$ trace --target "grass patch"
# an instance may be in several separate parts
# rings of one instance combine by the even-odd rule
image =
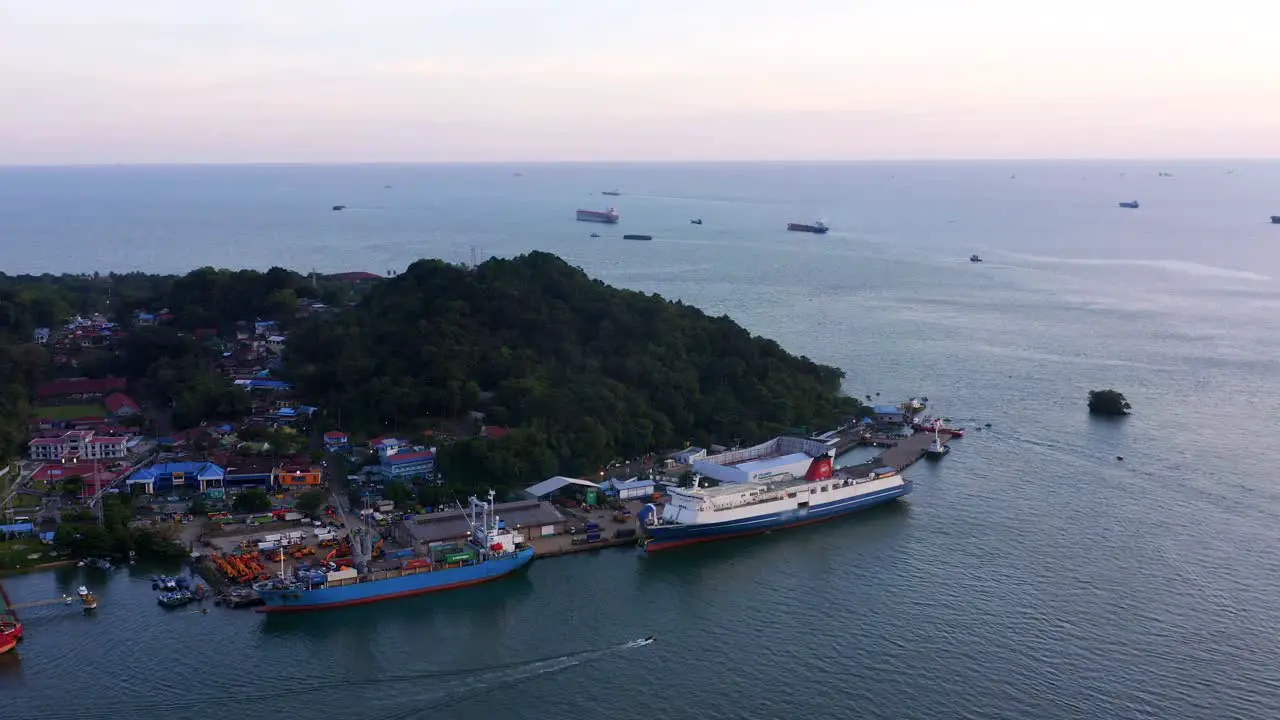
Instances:
[[[69,420],[84,417],[106,417],[105,408],[100,404],[81,404],[79,405],[51,405],[37,406],[34,411],[35,416],[40,419],[57,420]]]

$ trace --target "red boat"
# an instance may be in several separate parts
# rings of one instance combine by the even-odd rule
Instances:
[[[16,614],[11,608],[11,603],[2,585],[0,585],[0,655],[13,649],[23,636],[23,627]]]

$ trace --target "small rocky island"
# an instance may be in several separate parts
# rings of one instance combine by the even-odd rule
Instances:
[[[1113,389],[1091,390],[1088,395],[1088,404],[1089,412],[1094,415],[1119,417],[1128,415],[1132,407],[1123,394]]]

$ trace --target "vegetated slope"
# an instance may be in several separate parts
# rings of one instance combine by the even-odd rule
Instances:
[[[288,338],[286,361],[288,373],[305,395],[320,403],[349,430],[404,433],[424,425],[428,418],[455,417],[473,408],[484,411],[487,424],[513,426],[523,431],[493,444],[487,452],[521,452],[489,470],[540,479],[548,472],[581,473],[595,470],[610,459],[683,444],[761,440],[795,426],[826,427],[859,411],[856,399],[838,396],[843,371],[788,354],[772,340],[754,337],[727,317],[710,317],[692,306],[605,285],[553,255],[536,252],[509,260],[491,259],[473,270],[424,259],[373,290],[356,308],[307,322]],[[480,449],[456,448],[454,460]]]

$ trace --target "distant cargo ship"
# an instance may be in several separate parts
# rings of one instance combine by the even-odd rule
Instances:
[[[618,222],[620,218],[615,208],[609,208],[606,212],[577,209],[576,218],[579,221],[596,222],[613,224]]]
[[[601,194],[605,196],[620,196],[620,192],[616,190],[612,191],[602,191]]]
[[[788,231],[802,232],[806,232],[818,234],[825,234],[830,230],[823,222],[816,222],[812,224],[794,223],[790,223],[786,226]]]
[[[646,241],[650,241],[654,238],[650,235],[638,234],[624,234],[623,239],[629,240]]]
[[[1139,209],[1139,202],[1135,200],[1136,201],[1123,202],[1119,202],[1118,205],[1120,208],[1135,209]]]
[[[375,602],[457,588],[494,580],[510,574],[533,560],[534,550],[525,544],[523,536],[506,529],[492,511],[494,493],[490,491],[488,503],[471,498],[471,536],[465,543],[433,547],[429,557],[401,558],[399,566],[386,569],[369,569],[368,548],[373,542],[369,531],[353,533],[352,544],[357,566],[327,572],[300,568],[290,577],[283,576],[255,584],[254,588],[265,604],[256,610],[267,613],[309,611]],[[480,524],[477,524],[476,509],[481,509]]]
[[[659,513],[655,504],[646,505],[639,516],[645,535],[642,546],[647,553],[690,544],[748,535],[829,520],[899,498],[911,492],[912,484],[891,467],[882,467],[862,476],[846,469],[833,470],[833,457],[828,453],[813,459],[802,478],[789,473],[765,475],[765,479],[745,482],[722,482],[717,487],[700,488],[696,479],[693,489],[671,489],[670,500]],[[793,455],[747,462],[740,465],[752,478],[761,475],[758,466],[772,462],[792,462]]]

